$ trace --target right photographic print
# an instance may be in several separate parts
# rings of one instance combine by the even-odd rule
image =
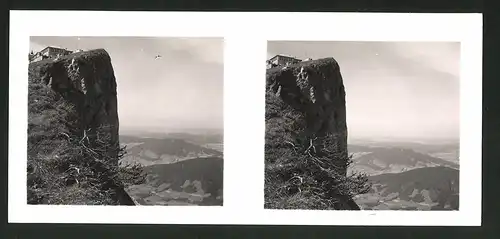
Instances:
[[[268,41],[266,66],[265,155],[265,209],[352,210],[403,210],[422,211],[459,209],[460,54],[460,42],[450,42],[288,41]]]

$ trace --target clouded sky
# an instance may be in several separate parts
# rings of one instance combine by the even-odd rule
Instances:
[[[435,138],[458,138],[459,128],[459,87],[460,43],[442,42],[268,42],[268,58],[278,54],[286,54],[295,56],[301,59],[310,58],[316,59],[324,57],[333,57],[338,61],[346,90],[347,120],[349,134],[350,138],[376,137]]]
[[[47,46],[55,46],[72,50],[81,49],[86,50],[90,49],[103,48],[110,54],[118,88],[118,107],[121,129],[134,128],[176,130],[183,128],[203,128],[222,129],[223,125],[223,38],[148,38],[126,37],[32,37],[30,48],[36,52]],[[161,55],[162,58],[155,60],[155,55]]]

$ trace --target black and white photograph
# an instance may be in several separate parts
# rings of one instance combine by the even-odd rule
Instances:
[[[64,36],[30,36],[28,99],[27,204],[70,205],[94,205],[223,206],[223,38],[199,37],[138,37]]]
[[[395,210],[428,211],[459,210],[460,120],[460,42],[320,41],[269,41],[267,47],[265,134],[265,209],[362,210]]]
[[[481,226],[482,190],[482,14],[425,14],[266,12],[228,12],[32,11],[10,11],[9,44],[8,223],[204,225],[435,226]],[[327,31],[311,22],[335,22],[334,30]],[[41,27],[30,22],[58,22]],[[272,25],[276,19],[293,24]],[[308,29],[307,35],[296,29]]]

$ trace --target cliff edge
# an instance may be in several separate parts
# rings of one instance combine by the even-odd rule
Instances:
[[[285,67],[277,67],[266,70],[266,133],[265,154],[266,166],[265,207],[283,209],[323,209],[360,210],[351,197],[368,189],[366,184],[367,180],[363,175],[355,175],[347,176],[347,168],[351,162],[347,149],[347,133],[345,91],[339,65],[334,58],[326,58],[310,61],[306,61]]]
[[[105,204],[134,205],[132,199],[125,193],[122,182],[118,178],[118,161],[122,153],[118,138],[119,121],[117,110],[117,87],[110,56],[103,48],[89,51],[70,54],[59,59],[48,59],[29,64],[28,129],[28,204]]]

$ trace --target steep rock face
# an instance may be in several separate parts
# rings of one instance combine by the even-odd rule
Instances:
[[[265,147],[266,167],[265,207],[283,209],[319,209],[356,210],[360,209],[344,189],[339,190],[335,188],[349,188],[353,185],[360,185],[346,179],[348,162],[346,111],[345,92],[343,82],[338,63],[332,57],[317,60],[306,61],[285,67],[277,67],[266,70],[266,143]],[[331,168],[335,173],[327,173]],[[324,162],[318,162],[319,157]]]
[[[118,136],[119,122],[117,110],[117,99],[116,82],[110,57],[104,49],[99,49],[86,52],[76,53],[53,62],[47,64],[47,60],[31,64],[30,67],[37,68],[33,72],[38,72],[40,80],[54,91],[59,93],[66,99],[76,105],[81,117],[79,121],[81,129],[94,129],[102,125],[110,125],[105,129],[99,129],[110,131],[111,137],[112,145],[118,145]],[[110,151],[110,155],[118,152]]]
[[[328,134],[334,135],[338,147],[337,151],[347,154],[347,131],[346,116],[345,93],[343,82],[338,63],[332,58],[327,58],[318,60],[304,62],[290,66],[284,69],[280,67],[274,68],[267,71],[267,81],[266,90],[271,93],[277,95],[284,103],[305,115],[306,133],[309,136],[313,135],[320,136],[324,136]],[[274,107],[271,105],[267,107]]]
[[[29,64],[30,80],[30,91],[52,91],[54,96],[74,105],[77,116],[75,122],[77,128],[68,129],[81,135],[91,135],[97,133],[107,133],[110,137],[105,139],[110,146],[107,150],[108,158],[118,159],[118,152],[119,142],[118,138],[119,122],[117,110],[117,97],[116,82],[110,56],[104,49],[98,49],[85,52],[75,53],[56,60],[49,59]],[[121,204],[128,205],[134,205],[133,201],[125,192],[121,186],[115,189],[116,200]],[[31,95],[40,95],[35,92],[30,92],[30,102],[34,99]],[[30,125],[36,125],[30,120]],[[37,113],[43,115],[43,111]],[[29,114],[34,115],[30,110]],[[118,161],[110,163],[118,163]]]

